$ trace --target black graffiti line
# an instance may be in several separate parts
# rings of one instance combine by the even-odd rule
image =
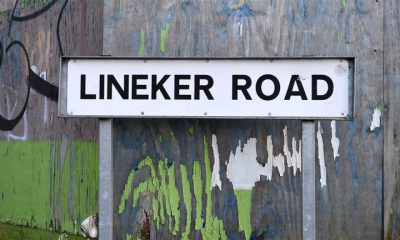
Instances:
[[[31,88],[35,90],[39,93],[47,97],[53,101],[57,102],[58,98],[59,88],[51,84],[43,79],[32,71],[29,58],[27,51],[25,47],[22,43],[18,41],[13,41],[15,42],[10,43],[6,49],[6,54],[13,45],[18,45],[23,49],[29,69],[28,74],[28,87],[27,96],[23,107],[21,111],[15,118],[10,120],[0,115],[0,130],[4,130],[8,131],[13,129],[19,122],[22,118],[26,110],[30,94],[30,90]]]
[[[31,71],[33,70],[29,70],[28,81],[28,86],[26,99],[23,107],[21,111],[15,118],[10,120],[5,118],[0,114],[0,130],[3,130],[8,131],[13,129],[19,122],[22,118],[26,110],[29,99],[31,85],[31,81],[29,76]],[[30,64],[28,56],[26,49],[22,43],[18,41],[13,41],[15,42],[10,43],[6,49],[6,52],[15,44],[19,46],[23,49],[29,67],[30,69]]]
[[[11,16],[9,26],[9,35],[10,35],[12,23],[14,21],[20,22],[27,21],[31,20],[41,15],[49,10],[58,0],[54,0],[47,4],[46,6],[35,12],[26,16],[16,16],[15,13],[17,7],[20,0],[16,0]],[[58,17],[57,24],[56,32],[58,47],[59,47],[60,55],[63,56],[64,54],[60,38],[59,29],[61,21],[62,15],[69,0],[65,0]]]
[[[58,17],[57,24],[56,32],[58,45],[59,47],[60,55],[63,56],[64,56],[63,48],[62,47],[60,37],[60,33],[59,29],[61,21],[61,18],[64,10],[68,2],[68,0],[65,0],[65,1],[60,11],[60,13]]]
[[[46,5],[46,6],[35,12],[31,14],[24,16],[16,16],[14,15],[16,7],[18,4],[19,0],[17,0],[14,6],[14,8],[12,14],[11,20],[22,22],[20,21],[27,21],[35,18],[39,16],[49,10],[58,0],[54,0]]]

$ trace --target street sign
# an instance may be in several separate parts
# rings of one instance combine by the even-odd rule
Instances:
[[[324,59],[307,58],[287,59],[148,59],[116,58],[73,58],[67,57],[62,59],[60,103],[60,116],[125,117],[146,117],[153,118],[164,117],[173,118],[177,117],[200,118],[264,118],[335,119],[352,119],[353,59],[338,58]]]

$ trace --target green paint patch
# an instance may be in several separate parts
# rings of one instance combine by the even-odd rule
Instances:
[[[250,239],[251,235],[251,223],[250,219],[251,209],[251,200],[252,190],[234,190],[234,193],[237,200],[238,209],[239,225],[239,231],[244,231],[246,239]]]
[[[145,33],[143,29],[141,29],[140,34],[140,43],[139,52],[139,56],[142,57],[144,56],[145,46]]]
[[[186,209],[186,223],[185,232],[182,233],[182,239],[184,240],[188,240],[189,234],[190,233],[191,219],[192,208],[191,205],[192,201],[192,197],[191,193],[190,186],[188,179],[188,175],[187,171],[186,166],[182,165],[180,165],[180,169],[182,180],[182,189],[184,202]]]
[[[192,125],[188,128],[188,132],[193,135],[194,133],[194,126]]]
[[[204,154],[204,163],[206,182],[205,180],[204,190],[206,194],[207,203],[206,208],[206,218],[205,227],[201,231],[202,235],[202,239],[207,239],[211,240],[216,239],[221,239],[223,240],[227,239],[226,234],[223,227],[223,222],[216,217],[213,217],[212,212],[212,204],[211,181],[211,166],[209,157],[208,144],[206,137],[204,136],[203,140]]]
[[[341,0],[342,11],[343,10],[345,10],[347,2],[347,0]]]
[[[61,239],[66,240],[84,240],[84,238],[79,236],[69,235],[69,234],[53,232],[36,229],[29,228],[17,226],[2,224],[0,224],[0,239],[12,240],[31,239],[59,240]]]
[[[132,190],[131,186],[135,175],[135,172],[133,171],[131,171],[128,177],[127,183],[125,185],[123,195],[121,196],[121,200],[118,209],[118,213],[121,214],[125,209],[126,202],[130,195]]]
[[[160,51],[164,53],[165,51],[165,42],[168,36],[169,31],[170,27],[170,23],[168,22],[167,21],[164,29],[161,29],[160,36]]]
[[[59,142],[41,141],[2,141],[0,145],[1,166],[0,171],[0,222],[43,229],[50,229],[78,233],[79,229],[78,224],[93,213],[98,211],[97,193],[98,189],[98,144],[78,141],[68,142],[63,145]]]
[[[180,200],[178,189],[176,186],[175,179],[175,171],[174,162],[168,169],[168,176],[169,181],[168,188],[170,200],[171,213],[174,219],[174,226],[172,230],[173,235],[176,235],[177,232],[179,232],[180,216],[179,204]]]
[[[139,164],[136,171],[140,171],[143,167],[149,167],[151,171],[151,177],[139,183],[133,190],[132,207],[137,207],[140,196],[141,193],[146,192],[157,193],[157,197],[153,196],[152,202],[153,214],[153,218],[156,224],[157,229],[159,229],[160,223],[165,225],[165,213],[170,220],[169,223],[169,230],[175,235],[179,231],[180,219],[179,203],[180,199],[178,189],[175,180],[175,167],[174,163],[169,165],[167,158],[158,162],[158,171],[160,176],[160,180],[158,179],[152,159],[149,157],[145,157]],[[135,174],[135,170],[133,170],[128,177],[127,183],[125,185],[124,191],[121,198],[118,210],[118,215],[124,212],[127,200],[132,191],[132,186]]]
[[[160,224],[165,224],[168,217],[168,226],[171,234],[176,235],[180,229],[181,210],[178,208],[181,201],[175,178],[175,162],[168,162],[167,158],[158,162],[157,174],[151,158],[148,157],[139,162],[138,167],[129,174],[124,190],[122,194],[118,212],[120,214],[124,212],[127,200],[131,194],[133,194],[132,207],[137,207],[141,192],[149,192],[153,193],[152,205],[153,217],[156,227],[159,231]],[[203,182],[200,161],[193,161],[192,179],[193,183],[193,190],[195,201],[195,230],[201,230],[202,239],[219,239],[226,240],[227,238],[224,228],[223,221],[218,218],[213,216],[212,211],[211,172],[211,165],[209,157],[207,138],[204,136],[204,156],[205,182]],[[181,176],[183,203],[186,209],[186,224],[184,227],[184,231],[181,236],[182,239],[188,239],[191,230],[192,214],[192,195],[187,168],[182,164],[177,171],[180,171]],[[132,190],[135,174],[144,167],[150,167],[151,171],[151,176],[137,184]],[[203,207],[203,191],[206,195],[206,212],[205,219],[202,215]]]
[[[201,169],[200,165],[198,161],[193,162],[193,176],[192,174],[193,180],[193,185],[194,193],[196,201],[196,209],[195,207],[196,212],[195,225],[195,230],[199,230],[203,228],[202,209],[202,185],[203,187],[201,176]]]

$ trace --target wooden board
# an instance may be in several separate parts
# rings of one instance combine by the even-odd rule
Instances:
[[[317,239],[380,239],[382,235],[382,173],[383,136],[380,124],[370,130],[374,112],[383,102],[383,44],[382,40],[383,36],[382,28],[383,24],[383,3],[372,1],[368,2],[342,1],[342,5],[332,1],[323,7],[326,11],[318,10],[318,4],[312,8],[306,9],[315,20],[322,27],[310,37],[305,51],[306,55],[347,56],[352,56],[356,57],[355,76],[356,85],[354,99],[355,115],[353,121],[343,122],[322,121],[316,124],[317,132],[316,174],[317,196]]]
[[[185,2],[171,1],[138,2],[112,1],[108,2],[105,7],[104,52],[111,55],[162,56],[254,57],[291,56],[356,56],[356,67],[355,120],[350,122],[336,122],[336,133],[339,143],[339,157],[333,160],[331,121],[321,121],[323,150],[326,172],[326,186],[321,187],[320,180],[321,170],[317,154],[317,238],[356,238],[379,239],[383,230],[382,216],[382,172],[383,136],[379,127],[369,132],[374,110],[383,104],[383,3],[379,1],[362,2],[358,1],[250,1],[189,1]]]
[[[399,1],[391,0],[385,2],[385,9],[384,44],[384,50],[385,54],[384,69],[385,78],[384,85],[384,106],[383,110],[384,128],[384,214],[384,235],[385,239],[400,239],[400,174],[399,170],[400,166],[400,141],[399,143],[400,129],[399,123],[400,115],[400,63],[399,59],[400,51],[400,45],[399,41],[400,35],[399,10],[400,6]]]
[[[100,55],[102,51],[103,6],[101,1],[58,0],[54,1],[30,0],[8,0],[0,2],[0,80],[0,115],[9,120],[17,118],[21,114],[21,118],[15,121],[16,125],[7,129],[5,122],[0,122],[0,187],[1,191],[0,206],[0,222],[50,230],[66,231],[79,234],[79,224],[86,218],[97,211],[98,167],[98,146],[96,142],[98,132],[97,119],[58,119],[57,100],[52,93],[58,93],[59,71],[59,58],[62,54],[69,55]],[[29,98],[27,98],[29,69],[36,73],[41,81],[51,84],[53,91],[31,86]],[[23,107],[27,100],[27,107]]]
[[[263,239],[272,238],[299,239],[301,235],[301,173],[297,167],[288,167],[283,153],[284,139],[283,129],[288,128],[289,152],[301,152],[298,143],[301,133],[298,122],[287,123],[276,121],[254,120],[134,120],[116,120],[114,124],[113,146],[114,157],[114,239],[120,239],[129,236],[140,236],[145,239],[220,239]],[[282,154],[283,170],[273,166],[272,158]],[[262,171],[264,176],[248,169],[252,164]],[[291,145],[293,137],[298,144],[294,150]],[[211,185],[220,179],[221,185]],[[269,142],[273,148],[267,151]],[[239,167],[238,171],[232,170],[234,166]],[[244,166],[239,162],[244,160]]]

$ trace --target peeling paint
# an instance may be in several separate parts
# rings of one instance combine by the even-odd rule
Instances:
[[[382,109],[380,107],[376,107],[374,110],[372,117],[370,128],[370,131],[374,131],[376,128],[380,128],[380,124]]]
[[[331,143],[333,152],[333,156],[334,162],[338,156],[339,158],[339,148],[340,144],[339,140],[336,135],[336,121],[334,120],[332,121],[331,122],[331,134],[332,138],[331,139]]]
[[[140,32],[140,43],[139,52],[139,56],[142,57],[144,56],[145,46],[145,33],[143,29],[141,29]]]
[[[245,234],[245,239],[249,240],[251,236],[251,202],[252,190],[234,190],[234,193],[237,200],[238,210],[239,231],[243,231]]]
[[[175,235],[179,232],[180,220],[180,213],[179,206],[180,198],[177,186],[176,185],[175,176],[175,172],[174,163],[172,163],[172,165],[167,169],[168,175],[168,188],[171,212],[171,214],[173,217],[175,225],[174,226],[172,230],[173,235]]]
[[[168,36],[169,31],[170,27],[170,23],[168,22],[166,22],[165,27],[164,29],[161,29],[160,36],[160,51],[164,53],[165,51],[165,42]]]
[[[220,172],[219,174],[220,168],[220,160],[218,148],[217,138],[215,134],[213,134],[212,137],[212,144],[214,159],[214,163],[212,172],[211,183],[211,188],[215,187],[216,185],[221,191],[222,189],[222,187],[220,177]]]
[[[66,150],[62,161],[58,154],[61,144],[60,142],[42,141],[2,141],[0,145],[1,166],[0,171],[0,187],[2,194],[0,201],[0,221],[18,225],[22,225],[40,229],[61,230],[71,232],[76,231],[76,223],[83,221],[83,218],[97,211],[98,169],[98,145],[90,142],[77,141],[67,142],[65,146]]]
[[[211,169],[209,157],[208,147],[208,143],[205,135],[203,140],[204,152],[204,164],[206,180],[204,185],[206,196],[207,201],[206,202],[206,219],[204,228],[200,230],[202,234],[202,239],[206,240],[210,240],[219,239],[223,240],[227,239],[223,226],[223,221],[217,218],[218,217],[213,217],[212,210],[212,205],[211,182]]]
[[[292,141],[292,154],[289,150],[288,143],[287,129],[287,125],[283,130],[284,138],[284,143],[283,150],[285,157],[286,155],[288,169],[290,167],[294,168],[293,169],[293,173],[295,177],[298,168],[301,173],[301,150],[302,152],[301,140],[299,140],[299,149],[297,152],[297,142],[295,138],[293,136]]]
[[[299,142],[299,151],[297,151],[297,142],[295,138],[292,138],[292,145],[293,153],[290,152],[288,146],[287,127],[283,128],[284,140],[284,155],[280,153],[275,157],[273,153],[273,144],[271,135],[267,137],[267,150],[268,156],[267,163],[263,166],[257,162],[257,152],[256,150],[257,138],[249,138],[242,148],[241,140],[234,152],[230,153],[229,161],[226,162],[227,168],[227,177],[232,183],[234,189],[244,189],[251,190],[256,182],[260,180],[260,175],[266,176],[269,181],[272,179],[273,167],[278,168],[279,176],[283,176],[285,172],[285,155],[287,160],[287,166],[293,168],[293,174],[296,175],[297,169],[301,169],[301,139]]]
[[[320,169],[320,180],[321,188],[322,188],[327,185],[326,184],[327,180],[326,179],[326,170],[324,154],[323,137],[322,139],[323,130],[322,130],[320,122],[318,122],[317,140],[318,148],[318,154]]]
[[[193,183],[194,193],[196,201],[196,206],[195,210],[196,214],[195,223],[195,230],[199,230],[202,229],[203,225],[203,220],[201,215],[202,211],[202,189],[201,170],[200,165],[198,161],[193,162]]]
[[[232,151],[230,155],[227,167],[227,175],[228,179],[232,182],[233,189],[244,189],[251,190],[260,177],[261,170],[264,168],[256,161],[257,156],[256,149],[257,138],[249,138],[242,148],[240,139],[234,154]]]
[[[184,240],[188,240],[190,232],[191,222],[191,218],[192,208],[191,206],[192,202],[192,198],[189,181],[188,180],[188,176],[186,166],[182,165],[180,165],[180,169],[182,181],[182,188],[184,204],[186,208],[186,223],[185,232],[182,233],[182,239]]]
[[[192,125],[188,128],[188,132],[193,135],[194,131],[194,126]]]
[[[151,158],[147,157],[138,163],[138,167],[131,171],[127,179],[118,209],[119,214],[124,212],[127,200],[133,191],[132,207],[137,207],[141,192],[149,192],[153,193],[152,205],[153,211],[153,216],[157,229],[159,229],[160,223],[164,225],[168,216],[169,231],[175,236],[180,230],[180,221],[181,213],[179,206],[181,201],[178,189],[175,180],[175,164],[165,159],[158,161],[158,177]],[[195,230],[201,230],[202,239],[227,239],[222,220],[212,214],[211,172],[211,170],[208,148],[208,143],[204,136],[204,154],[205,184],[203,184],[201,173],[201,166],[199,161],[194,161],[193,166],[193,190],[195,197],[196,212],[195,225]],[[191,189],[186,166],[180,164],[179,169],[182,179],[182,187],[183,203],[186,208],[186,221],[185,230],[182,234],[182,239],[188,239],[191,229],[192,207],[192,202]],[[151,171],[150,177],[142,181],[132,190],[132,186],[136,173],[145,167],[149,167]],[[206,195],[206,215],[204,220],[202,216],[203,187]]]
[[[343,10],[345,10],[347,2],[347,0],[341,0],[342,11]]]
[[[269,136],[267,138],[267,147],[268,159],[267,161],[265,175],[266,175],[268,180],[271,180],[272,178],[272,174],[273,170],[272,167],[277,167],[279,172],[280,176],[283,176],[285,172],[284,156],[281,154],[277,155],[279,156],[274,156],[273,153],[273,147],[272,138],[273,137]]]
[[[125,209],[126,202],[129,197],[130,194],[132,190],[131,185],[132,185],[135,174],[134,170],[133,172],[132,170],[128,176],[128,179],[126,184],[125,185],[123,193],[121,197],[120,203],[118,209],[118,214],[121,214]]]

